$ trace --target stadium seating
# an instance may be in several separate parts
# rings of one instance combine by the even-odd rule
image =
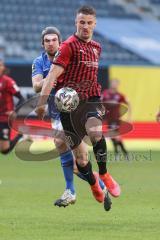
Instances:
[[[124,3],[125,8],[128,7],[129,4],[131,7],[130,9],[138,13],[142,16],[143,16],[155,19],[160,19],[160,0],[119,0],[123,3]]]
[[[41,50],[40,38],[40,34],[43,28],[50,25],[54,25],[58,27],[62,33],[64,39],[74,32],[74,12],[80,5],[85,4],[90,4],[97,9],[97,17],[106,17],[123,19],[123,18],[140,20],[141,18],[139,15],[133,12],[128,13],[124,6],[116,3],[112,3],[108,0],[95,1],[91,0],[72,0],[68,1],[60,0],[26,0],[0,0],[0,31],[5,41],[6,45],[5,57],[8,58],[12,57],[24,59],[33,59]],[[148,62],[142,58],[135,54],[121,47],[117,44],[111,42],[106,39],[100,35],[95,34],[95,40],[99,40],[102,44],[104,50],[102,54],[102,60],[107,64],[113,63],[117,64],[125,61],[134,64],[142,63],[147,64]],[[155,6],[160,5],[160,0],[150,0]],[[136,5],[136,1],[134,1]]]

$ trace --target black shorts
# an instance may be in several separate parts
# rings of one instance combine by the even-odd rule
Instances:
[[[8,123],[9,122],[0,122],[0,140],[6,140],[6,141],[10,140],[10,129]]]
[[[93,117],[95,117],[102,120],[102,119],[105,114],[105,109],[101,103],[99,97],[93,97],[85,101],[81,101],[78,106],[77,109],[70,113],[60,112],[60,117],[64,132],[65,132],[66,140],[69,145],[71,149],[73,149],[79,145],[84,137],[87,133],[85,128],[85,124],[88,118]]]

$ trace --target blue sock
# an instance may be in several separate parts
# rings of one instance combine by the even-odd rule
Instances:
[[[73,156],[71,151],[68,151],[62,154],[60,154],[61,163],[61,167],[62,166],[65,179],[66,185],[66,189],[70,189],[73,195],[75,192],[75,190],[73,180]]]
[[[79,172],[75,174],[80,178],[85,181],[87,181],[84,175],[83,175]],[[99,184],[102,190],[105,188],[105,185],[101,179],[99,177]]]

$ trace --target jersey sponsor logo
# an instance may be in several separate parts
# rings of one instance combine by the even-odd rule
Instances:
[[[88,67],[93,67],[98,68],[98,62],[88,61],[81,61],[79,62],[83,63]]]

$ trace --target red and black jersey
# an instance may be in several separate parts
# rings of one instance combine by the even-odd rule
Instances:
[[[54,64],[61,65],[65,70],[63,74],[59,77],[57,83],[56,90],[66,86],[74,89],[78,92],[80,99],[87,99],[93,96],[100,96],[101,90],[101,86],[97,83],[98,65],[100,55],[101,51],[101,47],[100,44],[92,40],[89,42],[85,42],[77,37],[75,34],[63,42],[60,47],[57,53],[53,62]]]
[[[112,92],[112,90],[108,89],[107,89],[103,91],[102,96],[101,98],[103,102],[108,103],[107,106],[107,107],[109,111],[108,115],[107,117],[108,121],[115,121],[119,119],[120,115],[120,109],[121,103],[127,104],[127,102],[126,97],[122,94],[118,92]]]
[[[8,112],[12,111],[14,110],[14,106],[13,97],[18,91],[19,93],[19,89],[14,80],[6,75],[4,75],[0,77],[0,121],[2,122],[6,122],[8,119]]]

